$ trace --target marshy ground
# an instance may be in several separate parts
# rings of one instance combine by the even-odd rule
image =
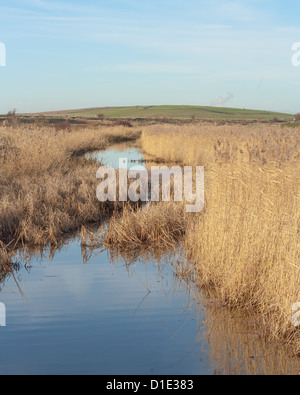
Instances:
[[[70,233],[82,230],[85,245],[95,248],[103,246],[122,253],[156,251],[169,251],[180,244],[186,260],[176,269],[180,276],[193,274],[193,281],[196,287],[207,290],[212,300],[233,309],[255,311],[259,318],[257,332],[268,340],[292,345],[295,353],[300,353],[300,333],[292,324],[291,306],[300,300],[299,274],[300,242],[300,129],[283,127],[279,124],[226,124],[200,123],[184,125],[172,125],[164,123],[126,128],[122,126],[107,127],[103,126],[58,130],[50,126],[22,125],[0,126],[0,156],[1,168],[0,217],[1,263],[2,271],[9,270],[14,260],[14,250],[20,246],[42,247],[59,246]],[[183,204],[174,202],[151,204],[146,209],[118,203],[100,203],[96,197],[98,162],[83,157],[84,153],[103,150],[116,141],[132,141],[154,160],[163,158],[164,163],[205,167],[205,209],[198,214],[186,215]],[[86,230],[87,226],[103,222],[109,217],[109,227],[103,234]]]

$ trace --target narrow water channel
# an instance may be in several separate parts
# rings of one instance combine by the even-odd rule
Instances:
[[[298,374],[300,370],[299,360],[290,356],[285,348],[263,342],[251,325],[251,319],[209,302],[191,285],[179,280],[174,274],[171,263],[177,260],[176,254],[164,257],[161,261],[140,259],[128,265],[122,258],[112,260],[108,250],[87,261],[83,259],[84,252],[80,245],[80,238],[76,237],[53,255],[46,251],[42,256],[32,255],[28,263],[22,262],[20,270],[0,284],[0,301],[6,305],[7,327],[0,327],[0,374],[72,374],[131,375],[141,374],[164,375],[243,374]],[[127,157],[129,162],[144,159],[139,150],[120,145],[96,156],[107,165],[117,167],[119,158]]]

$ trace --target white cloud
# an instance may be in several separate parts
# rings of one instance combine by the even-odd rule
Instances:
[[[211,103],[211,106],[220,105],[222,105],[230,101],[234,96],[232,93],[228,92],[226,97],[224,97],[220,96]]]

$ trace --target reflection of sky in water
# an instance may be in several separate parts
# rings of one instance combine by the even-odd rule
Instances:
[[[1,302],[5,303],[7,310],[7,327],[0,329],[0,374],[53,374],[57,373],[72,374],[185,374],[212,373],[208,366],[207,353],[200,350],[209,347],[197,342],[197,313],[193,310],[198,306],[187,294],[184,286],[174,282],[172,270],[168,264],[162,264],[160,271],[156,262],[136,262],[128,270],[122,261],[110,265],[106,251],[84,265],[81,261],[81,249],[78,242],[70,244],[69,248],[61,251],[52,262],[46,259],[32,261],[32,267],[28,273],[24,268],[15,276],[25,297],[22,297],[13,278],[8,279],[0,296]]]
[[[126,168],[126,165],[121,162],[120,164],[120,159],[127,159],[128,163],[128,169],[134,168],[136,170],[145,170],[145,167],[137,163],[131,162],[132,161],[139,161],[144,159],[144,158],[139,149],[135,148],[127,148],[122,151],[114,149],[108,149],[108,150],[95,153],[89,155],[88,157],[99,160],[99,161],[103,165],[115,168],[116,169],[122,168]]]
[[[168,262],[136,262],[128,267],[120,260],[111,265],[107,253],[103,252],[86,264],[82,264],[82,252],[79,238],[61,250],[51,262],[48,258],[36,259],[32,258],[30,270],[21,269],[14,277],[7,279],[0,295],[0,301],[6,305],[7,327],[0,327],[0,374],[48,374],[159,375],[188,375],[211,374],[218,372],[218,365],[222,359],[231,358],[232,349],[226,350],[227,339],[216,355],[212,354],[212,345],[204,335],[205,331],[203,306],[195,302],[187,290],[185,284],[176,280]],[[135,148],[124,151],[110,150],[109,159],[106,153],[98,153],[105,165],[118,167],[119,157],[137,160],[142,159],[141,153]],[[251,348],[251,356],[255,353]],[[261,354],[260,343],[258,349]]]

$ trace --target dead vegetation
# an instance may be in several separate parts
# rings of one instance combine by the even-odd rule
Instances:
[[[0,243],[0,289],[1,291],[1,286],[6,278],[13,274],[14,276],[14,272],[19,269],[20,266],[19,263],[14,260],[14,249],[9,245],[4,244],[1,240]]]
[[[167,203],[162,206],[159,204],[154,204],[150,206],[137,208],[126,205],[122,211],[113,215],[110,219],[107,231],[96,233],[98,234],[89,233],[88,242],[86,240],[86,234],[82,237],[84,244],[94,248],[100,248],[103,246],[107,249],[116,250],[123,254],[128,254],[137,251],[137,252],[160,250],[165,252],[174,249],[174,245],[177,245],[181,241],[186,229],[186,223],[187,219],[185,214],[184,205]]]
[[[132,249],[171,248],[182,242],[186,257],[194,269],[197,286],[213,290],[219,303],[234,308],[255,310],[261,318],[262,332],[266,338],[293,344],[296,353],[300,353],[300,332],[292,325],[292,305],[300,300],[300,254],[300,201],[300,136],[299,129],[285,129],[275,125],[254,125],[245,127],[234,125],[205,125],[178,127],[167,125],[155,125],[144,129],[141,142],[143,150],[155,158],[163,158],[167,162],[185,165],[205,165],[205,207],[203,211],[188,218],[181,213],[178,203],[161,203],[137,212],[128,210],[121,216],[114,217],[102,241],[106,246],[124,251]]]
[[[105,149],[110,143],[119,139],[134,139],[139,134],[137,130],[129,130],[122,128],[82,129],[71,132],[64,130],[55,132],[49,127],[41,128],[24,126],[15,128],[7,127],[0,127],[0,162],[2,171],[0,177],[1,188],[0,197],[0,238],[3,242],[26,243],[30,245],[39,245],[58,244],[61,238],[73,231],[80,229],[81,225],[101,221],[109,214],[121,207],[117,202],[102,204],[96,198],[97,179],[96,174],[99,164],[93,161],[89,161],[81,157],[83,153],[91,151]]]
[[[83,227],[83,242],[87,247],[108,249],[137,254],[142,251],[172,250],[181,242],[187,259],[194,271],[194,280],[199,287],[210,289],[220,304],[241,309],[254,309],[260,318],[261,331],[266,338],[293,344],[296,353],[300,353],[300,333],[292,324],[291,306],[300,300],[300,272],[299,268],[300,234],[300,128],[283,128],[279,125],[220,125],[212,124],[173,125],[165,124],[145,127],[140,143],[144,151],[154,158],[163,158],[165,162],[205,166],[205,207],[203,212],[187,217],[182,204],[173,202],[154,204],[134,210],[119,203],[99,204],[95,195],[97,180],[95,175],[99,165],[81,158],[82,153],[105,148],[110,142],[137,138],[138,130],[125,127],[80,129],[69,132],[65,130],[53,131],[52,127],[39,128],[27,127],[0,127],[1,192],[0,197],[0,240],[7,242],[12,240],[35,245],[55,244],[65,235],[90,223],[100,222],[106,219],[108,214],[113,214],[105,233],[86,233]],[[176,269],[183,276],[188,270],[185,261],[184,270]]]
[[[242,308],[255,308],[263,318],[265,335],[275,340],[284,339],[288,342],[293,341],[297,354],[300,350],[300,334],[291,323],[291,306],[300,299],[300,254],[300,201],[300,134],[299,129],[283,129],[279,126],[254,125],[244,128],[240,126],[215,126],[172,128],[166,126],[152,127],[145,130],[142,139],[143,149],[154,156],[163,157],[171,162],[178,161],[186,165],[205,165],[205,209],[188,223],[184,243],[186,255],[196,266],[197,285],[215,290],[218,300],[230,306]]]

